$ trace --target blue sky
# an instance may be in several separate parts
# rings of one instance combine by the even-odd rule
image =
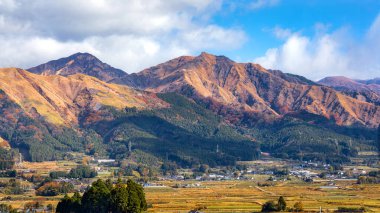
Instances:
[[[376,0],[308,0],[291,0],[275,1],[271,4],[267,3],[263,3],[262,7],[255,9],[246,8],[252,1],[245,0],[243,1],[225,2],[223,5],[224,12],[217,13],[212,19],[215,24],[227,27],[235,27],[243,29],[248,37],[247,42],[239,49],[227,54],[233,54],[235,58],[240,58],[244,60],[249,60],[263,55],[268,48],[275,47],[284,42],[270,32],[276,27],[298,31],[303,35],[311,37],[316,33],[316,25],[321,24],[325,25],[329,33],[344,27],[350,31],[350,35],[359,40],[363,38],[369,28],[380,12],[380,1]]]
[[[343,75],[353,78],[364,79],[380,77],[380,1],[376,0],[219,0],[52,0],[0,0],[0,67],[15,67],[28,68],[55,59],[68,56],[77,52],[88,52],[115,67],[120,68],[129,73],[135,72],[182,55],[197,55],[203,51],[226,56],[239,62],[249,62],[258,63],[269,69],[276,69],[305,76],[313,80],[317,80],[327,76]]]

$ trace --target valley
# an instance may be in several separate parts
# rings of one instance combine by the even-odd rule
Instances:
[[[334,211],[346,208],[376,212],[380,210],[377,189],[380,178],[378,159],[380,110],[375,93],[363,86],[350,88],[362,95],[356,96],[330,83],[326,86],[299,76],[266,69],[257,64],[235,62],[225,57],[203,53],[198,56],[183,56],[133,74],[127,74],[102,62],[88,53],[78,53],[68,57],[56,60],[26,70],[15,68],[0,68],[0,146],[0,203],[4,209],[12,207],[18,211],[32,210],[54,212],[58,203],[79,199],[89,199],[84,194],[90,191],[91,187],[102,187],[101,178],[112,190],[131,179],[144,186],[148,212],[259,212],[271,200],[277,201],[281,195],[288,204],[288,211],[317,212],[320,207]],[[67,194],[73,197],[62,197]]]

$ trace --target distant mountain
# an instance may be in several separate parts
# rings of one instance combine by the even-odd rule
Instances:
[[[334,76],[332,77],[327,77],[317,82],[320,84],[325,85],[333,88],[345,94],[355,98],[362,101],[373,103],[380,106],[380,79],[378,78],[373,79],[369,80],[356,80],[341,76]]]
[[[319,85],[303,77],[283,73],[279,71],[268,70],[257,64],[249,63],[237,63],[224,56],[216,56],[207,53],[203,53],[197,57],[187,56],[180,57],[158,65],[113,81],[117,83],[124,83],[136,88],[154,92],[177,92],[197,99],[201,99],[208,103],[210,107],[218,112],[244,111],[266,118],[279,118],[284,115],[305,112],[325,117],[334,121],[340,125],[348,125],[359,124],[376,128],[380,121],[380,107],[372,103],[361,101],[342,94],[331,88]]]
[[[371,84],[375,84],[380,85],[380,78],[373,78],[375,79],[363,80],[356,80],[357,82],[369,85]]]
[[[123,77],[127,75],[124,71],[114,68],[107,64],[100,61],[99,59],[92,55],[87,53],[76,53],[76,54],[63,58],[56,60],[51,61],[32,68],[26,69],[33,73],[44,75],[59,75],[66,76],[76,74],[83,74],[95,77],[103,81],[108,82],[115,79]]]

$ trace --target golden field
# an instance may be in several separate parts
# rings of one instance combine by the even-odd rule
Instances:
[[[277,200],[279,196],[284,196],[289,207],[298,201],[302,201],[306,212],[319,211],[320,205],[326,213],[328,209],[331,212],[341,206],[349,207],[359,207],[363,206],[374,212],[380,212],[380,185],[360,185],[342,182],[338,183],[339,188],[335,189],[319,189],[324,184],[308,184],[299,182],[279,183],[275,186],[263,187],[258,187],[256,183],[252,181],[217,181],[213,182],[201,182],[201,188],[145,188],[148,203],[152,204],[152,208],[149,209],[150,212],[187,212],[191,209],[203,206],[207,208],[201,211],[208,212],[257,212],[261,210],[261,204],[269,200]],[[175,185],[177,182],[161,182],[167,185]]]

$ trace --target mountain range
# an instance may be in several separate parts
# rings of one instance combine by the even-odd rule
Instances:
[[[380,105],[380,78],[376,78],[368,80],[358,80],[350,79],[346,77],[342,76],[337,76],[333,77],[327,77],[317,82],[323,85],[329,86],[341,92],[346,95],[350,96],[359,100]]]
[[[352,80],[350,86],[335,78],[334,83],[327,78],[315,83],[303,77],[284,73],[276,70],[268,70],[257,64],[249,63],[237,63],[224,56],[217,56],[202,52],[198,57],[183,56],[149,68],[137,73],[129,74],[115,74],[120,71],[103,63],[89,54],[77,54],[28,69],[32,72],[46,75],[66,75],[76,73],[80,73],[93,76],[117,84],[123,84],[138,89],[156,93],[175,92],[200,100],[209,101],[209,105],[218,106],[213,110],[222,111],[221,107],[237,111],[250,112],[258,116],[269,118],[278,118],[286,114],[304,112],[319,115],[333,120],[339,125],[350,125],[359,124],[370,127],[377,127],[380,121],[379,96],[379,84],[367,84]],[[353,95],[348,91],[356,91],[363,95]],[[338,88],[346,88],[345,91]],[[337,91],[344,91],[343,94]]]
[[[145,156],[157,157],[161,159],[167,158],[183,166],[204,162],[212,165],[229,164],[237,160],[248,160],[260,158],[259,151],[265,151],[279,157],[301,159],[314,159],[326,161],[347,161],[361,150],[376,150],[376,129],[380,122],[379,89],[379,79],[365,81],[355,80],[342,77],[331,77],[314,82],[303,77],[274,70],[270,70],[253,63],[238,63],[224,56],[219,56],[203,53],[198,56],[182,56],[133,74],[128,74],[105,63],[88,53],[78,53],[68,57],[56,60],[29,69],[7,68],[0,69],[1,115],[0,141],[20,150],[27,159],[34,161],[60,159],[69,151],[78,151],[110,156],[116,158],[125,158],[128,153],[128,144],[132,142],[135,149]],[[216,146],[220,146],[223,152],[214,152]]]

